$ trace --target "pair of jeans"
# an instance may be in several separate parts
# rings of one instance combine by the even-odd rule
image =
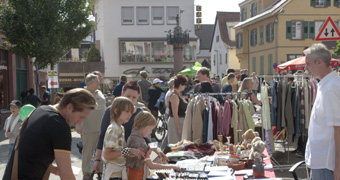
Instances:
[[[10,156],[13,150],[15,144],[9,144],[9,148],[8,155]]]
[[[311,169],[311,171],[310,180],[334,180],[334,172],[328,169]]]

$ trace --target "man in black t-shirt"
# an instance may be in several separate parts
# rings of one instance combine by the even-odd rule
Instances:
[[[92,94],[85,89],[79,88],[71,90],[66,93],[60,103],[54,106],[42,106],[36,109],[31,115],[27,121],[23,123],[23,129],[21,134],[19,143],[18,164],[18,179],[42,179],[47,169],[55,159],[57,166],[52,165],[51,173],[59,175],[61,179],[75,180],[75,177],[72,171],[70,155],[71,149],[71,138],[70,126],[81,123],[90,113],[94,109],[96,108],[96,101]],[[14,156],[14,151],[13,151],[6,168],[3,178],[5,180],[11,179],[11,175]]]
[[[50,105],[51,103],[50,99],[51,95],[49,91],[47,91],[47,89],[45,85],[42,86],[43,94],[42,105]]]

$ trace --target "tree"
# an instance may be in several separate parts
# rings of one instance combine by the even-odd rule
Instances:
[[[64,50],[79,46],[81,40],[88,36],[92,30],[92,24],[88,18],[92,12],[88,2],[84,0],[9,0],[7,4],[0,3],[0,28],[3,32],[5,36],[4,38],[7,48],[16,54],[23,57],[36,57],[35,65],[36,64],[43,68],[50,64],[52,69],[54,65],[62,55]]]
[[[340,56],[340,41],[339,40],[335,42],[337,43],[336,48],[334,51],[334,52],[339,58]]]
[[[89,50],[87,54],[86,59],[87,62],[94,61],[100,61],[101,59],[100,53],[98,49],[96,48],[94,44],[92,44],[90,49]]]

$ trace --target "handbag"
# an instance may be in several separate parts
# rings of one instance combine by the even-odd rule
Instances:
[[[29,118],[31,114],[36,110],[34,109],[25,119],[22,124],[20,128],[19,135],[18,133],[16,144],[15,142],[14,151],[14,156],[12,169],[11,176],[11,180],[18,180],[18,163],[19,149],[20,138],[23,130],[26,126]],[[48,180],[49,178],[52,166],[52,164],[51,163],[45,172],[44,176],[43,176],[42,180]]]
[[[92,172],[88,180],[93,180],[95,173],[96,175],[95,171],[92,171]],[[103,179],[101,177],[102,173],[97,173],[97,179],[99,180]]]

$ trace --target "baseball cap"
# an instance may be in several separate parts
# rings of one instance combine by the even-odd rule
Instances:
[[[15,100],[11,101],[12,102],[8,105],[14,105],[20,107],[22,107],[22,103],[18,100]]]
[[[160,83],[164,82],[162,81],[158,78],[156,78],[153,80],[153,84]]]
[[[46,89],[46,86],[44,85],[41,87]]]

